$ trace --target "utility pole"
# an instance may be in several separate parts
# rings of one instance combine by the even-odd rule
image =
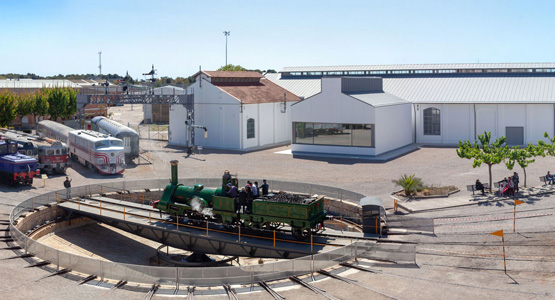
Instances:
[[[228,36],[230,35],[230,31],[225,31],[223,32],[226,38],[225,56],[225,64],[227,67],[228,62],[227,64],[227,50]]]
[[[102,70],[101,72],[102,68],[101,61],[101,56],[102,52],[100,51],[98,52],[99,58],[99,68],[98,66],[99,70],[99,76],[103,75],[102,74]]]

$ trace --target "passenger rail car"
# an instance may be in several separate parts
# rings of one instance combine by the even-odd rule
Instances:
[[[23,133],[18,131],[5,129],[0,129],[0,135],[15,141],[19,144],[19,152],[32,157],[38,160],[38,167],[42,173],[50,174],[55,173],[65,173],[68,166],[68,147],[64,143],[48,138],[41,138],[40,136],[31,134]]]
[[[38,123],[37,128],[37,133],[40,137],[44,138],[46,137],[57,140],[68,145],[69,132],[73,131],[74,129],[62,124],[53,121],[47,120],[43,120]]]
[[[8,140],[0,140],[0,177],[3,182],[7,183],[11,186],[18,184],[24,184],[31,185],[33,182],[33,178],[41,172],[37,168],[37,160],[31,157],[18,152],[18,146],[16,142]]]
[[[102,174],[120,174],[124,172],[126,166],[125,164],[124,149],[122,140],[103,134],[94,131],[86,130],[75,130],[69,132],[69,149],[70,157],[78,161],[82,164]]]
[[[132,162],[133,159],[139,157],[139,137],[138,133],[134,130],[124,125],[114,121],[102,116],[96,116],[91,121],[93,130],[103,133],[112,135],[114,137],[122,140],[124,145],[125,160],[128,164]]]
[[[171,164],[172,172],[171,182],[165,189],[161,199],[153,202],[153,207],[177,217],[185,217],[191,220],[199,219],[211,220],[222,224],[228,228],[235,226],[243,226],[256,229],[264,228],[274,230],[284,225],[288,225],[291,229],[292,235],[299,240],[304,240],[312,233],[316,233],[323,229],[324,222],[327,218],[327,214],[324,208],[324,197],[316,196],[280,193],[260,197],[252,201],[252,208],[242,212],[237,206],[237,200],[226,195],[227,182],[237,183],[236,178],[230,179],[222,178],[222,187],[214,189],[206,189],[200,184],[190,187],[178,184],[177,175],[177,167],[178,161],[173,160]]]

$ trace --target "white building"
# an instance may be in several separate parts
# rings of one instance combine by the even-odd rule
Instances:
[[[187,94],[194,94],[194,101],[187,103],[172,104],[170,108],[170,127],[169,144],[176,145],[192,146],[193,138],[190,132],[195,131],[194,144],[209,148],[240,150],[252,150],[290,143],[291,137],[291,124],[290,113],[291,105],[301,99],[256,72],[201,71],[196,74],[196,82],[188,88]],[[196,126],[205,127],[207,131],[206,139],[203,130],[199,128],[194,129],[188,119],[193,110],[195,114],[190,116]]]
[[[268,78],[299,96],[307,98],[320,93],[327,93],[320,85],[328,76],[378,76],[383,78],[383,91],[408,101],[412,104],[410,129],[413,143],[433,145],[457,145],[460,140],[476,140],[478,135],[488,131],[492,133],[492,139],[506,135],[509,145],[524,145],[528,143],[537,143],[546,131],[551,136],[555,136],[555,63],[508,63],[504,64],[458,64],[347,66],[321,67],[295,67],[285,68],[278,74],[267,74]],[[376,133],[381,127],[376,127]]]
[[[408,145],[412,143],[411,116],[411,106],[410,102],[383,91],[381,77],[324,77],[321,81],[321,92],[304,100],[292,105],[292,119],[294,130],[291,149],[293,153],[321,153],[366,156],[375,156]]]

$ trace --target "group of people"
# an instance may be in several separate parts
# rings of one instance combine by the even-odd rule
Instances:
[[[514,172],[513,176],[506,177],[502,180],[499,183],[499,195],[502,196],[506,195],[509,196],[514,196],[515,193],[519,192],[519,177],[517,172]]]
[[[517,172],[514,172],[512,176],[506,177],[503,180],[499,181],[499,195],[502,196],[507,195],[512,196],[519,191],[519,176]],[[483,196],[485,193],[485,188],[478,178],[475,184],[476,191],[481,191]],[[549,171],[548,174],[549,176]],[[552,180],[553,182],[553,177]]]
[[[252,205],[253,201],[261,196],[266,196],[269,192],[269,186],[266,179],[263,180],[263,184],[259,186],[258,182],[256,180],[253,184],[251,181],[247,181],[247,184],[239,190],[235,183],[238,181],[232,180],[231,176],[227,170],[224,173],[223,180],[227,187],[226,193],[228,197],[236,199],[235,200],[236,213],[245,213],[250,214],[252,211]]]

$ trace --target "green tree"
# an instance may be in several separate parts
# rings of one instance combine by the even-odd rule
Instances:
[[[76,102],[77,96],[77,90],[70,87],[66,87],[68,88],[64,88],[64,93],[66,94],[67,100],[67,105],[63,116],[67,119],[75,114],[77,110],[77,100]]]
[[[228,64],[228,65],[223,66],[218,69],[217,71],[246,71],[246,69],[239,65]]]
[[[17,114],[21,120],[24,116],[32,114],[33,106],[33,95],[31,94],[19,94],[16,96],[17,102]]]
[[[0,126],[6,127],[11,124],[13,120],[17,117],[17,102],[16,97],[14,93],[7,91],[3,91],[5,92],[0,92]]]
[[[531,143],[529,143],[526,148],[521,148],[516,146],[510,149],[508,153],[507,158],[506,165],[509,170],[512,170],[516,162],[523,170],[524,176],[524,187],[526,187],[526,168],[532,163],[536,160],[531,158],[543,155],[544,152],[543,147],[538,144],[538,146],[536,146]]]
[[[504,161],[507,156],[508,151],[508,147],[506,144],[506,137],[502,136],[492,143],[490,143],[491,137],[491,132],[484,132],[484,135],[478,135],[479,144],[478,142],[471,143],[469,140],[463,142],[459,141],[458,149],[456,150],[458,157],[469,159],[473,159],[473,168],[480,167],[482,163],[488,165],[489,177],[489,188],[491,193],[492,187],[492,178],[491,167]]]
[[[403,174],[400,179],[396,180],[392,180],[393,183],[398,186],[402,187],[406,196],[410,196],[413,193],[423,188],[423,183],[421,179],[417,177],[415,177],[415,174],[409,175]]]
[[[34,118],[35,123],[36,127],[38,123],[38,116],[43,116],[47,115],[49,111],[48,92],[46,89],[42,89],[34,94],[33,97],[33,108],[31,114],[32,114]]]
[[[49,110],[48,112],[52,120],[56,121],[60,117],[64,117],[66,114],[68,103],[69,102],[67,93],[65,93],[63,88],[59,87],[55,87],[50,89],[48,95]]]

